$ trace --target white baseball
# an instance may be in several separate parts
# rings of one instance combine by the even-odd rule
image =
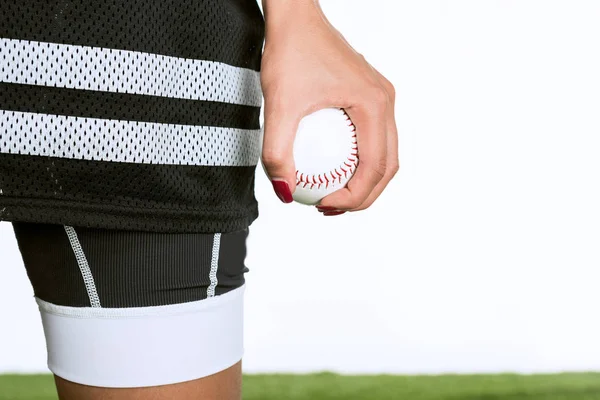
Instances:
[[[296,187],[293,197],[296,202],[308,205],[318,204],[322,198],[345,186],[354,173],[358,164],[358,153],[356,129],[349,117],[343,109],[335,108],[327,108],[315,112],[303,118],[300,122],[294,144],[294,159],[296,166]]]

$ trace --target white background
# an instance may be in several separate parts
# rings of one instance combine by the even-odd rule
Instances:
[[[397,113],[400,132],[401,172],[372,210],[328,219],[306,206],[279,203],[260,168],[256,187],[262,216],[253,226],[249,245],[246,312],[246,352],[244,364],[246,372],[275,371],[407,372],[538,371],[600,369],[599,279],[600,275],[600,2],[589,0],[437,0],[402,1],[322,0],[327,15],[353,45],[394,82],[398,91]],[[9,223],[0,223],[0,371],[45,371],[45,350],[39,317]]]

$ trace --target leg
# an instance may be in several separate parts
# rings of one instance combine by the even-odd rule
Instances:
[[[241,361],[233,366],[223,371],[213,375],[195,380],[176,384],[142,388],[125,388],[117,389],[80,385],[55,376],[56,384],[60,400],[189,400],[241,400],[241,386],[242,382]]]
[[[243,352],[243,308],[245,243],[248,231],[219,234],[175,234],[68,227],[59,225],[14,223],[15,233],[41,314],[48,351],[48,367],[55,375],[56,386],[61,400],[196,399],[241,400],[241,360]]]

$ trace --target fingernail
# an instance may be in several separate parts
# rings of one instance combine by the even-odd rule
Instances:
[[[286,181],[280,180],[272,180],[272,184],[275,192],[278,197],[282,202],[287,203],[291,203],[293,200],[292,194],[289,186]]]
[[[341,215],[347,212],[345,211],[327,211],[322,213],[324,214],[322,215],[327,216],[334,216]]]
[[[316,206],[317,209],[322,212],[325,211],[337,211],[337,208],[328,206],[318,206],[320,205]]]

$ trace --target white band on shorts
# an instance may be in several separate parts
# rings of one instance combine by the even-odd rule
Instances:
[[[86,385],[105,387],[142,387],[163,385],[193,380],[220,372],[241,360],[243,353],[243,296],[245,285],[224,294],[203,300],[173,305],[131,308],[88,308],[59,306],[37,299],[40,310],[47,343],[49,369],[63,379]]]

